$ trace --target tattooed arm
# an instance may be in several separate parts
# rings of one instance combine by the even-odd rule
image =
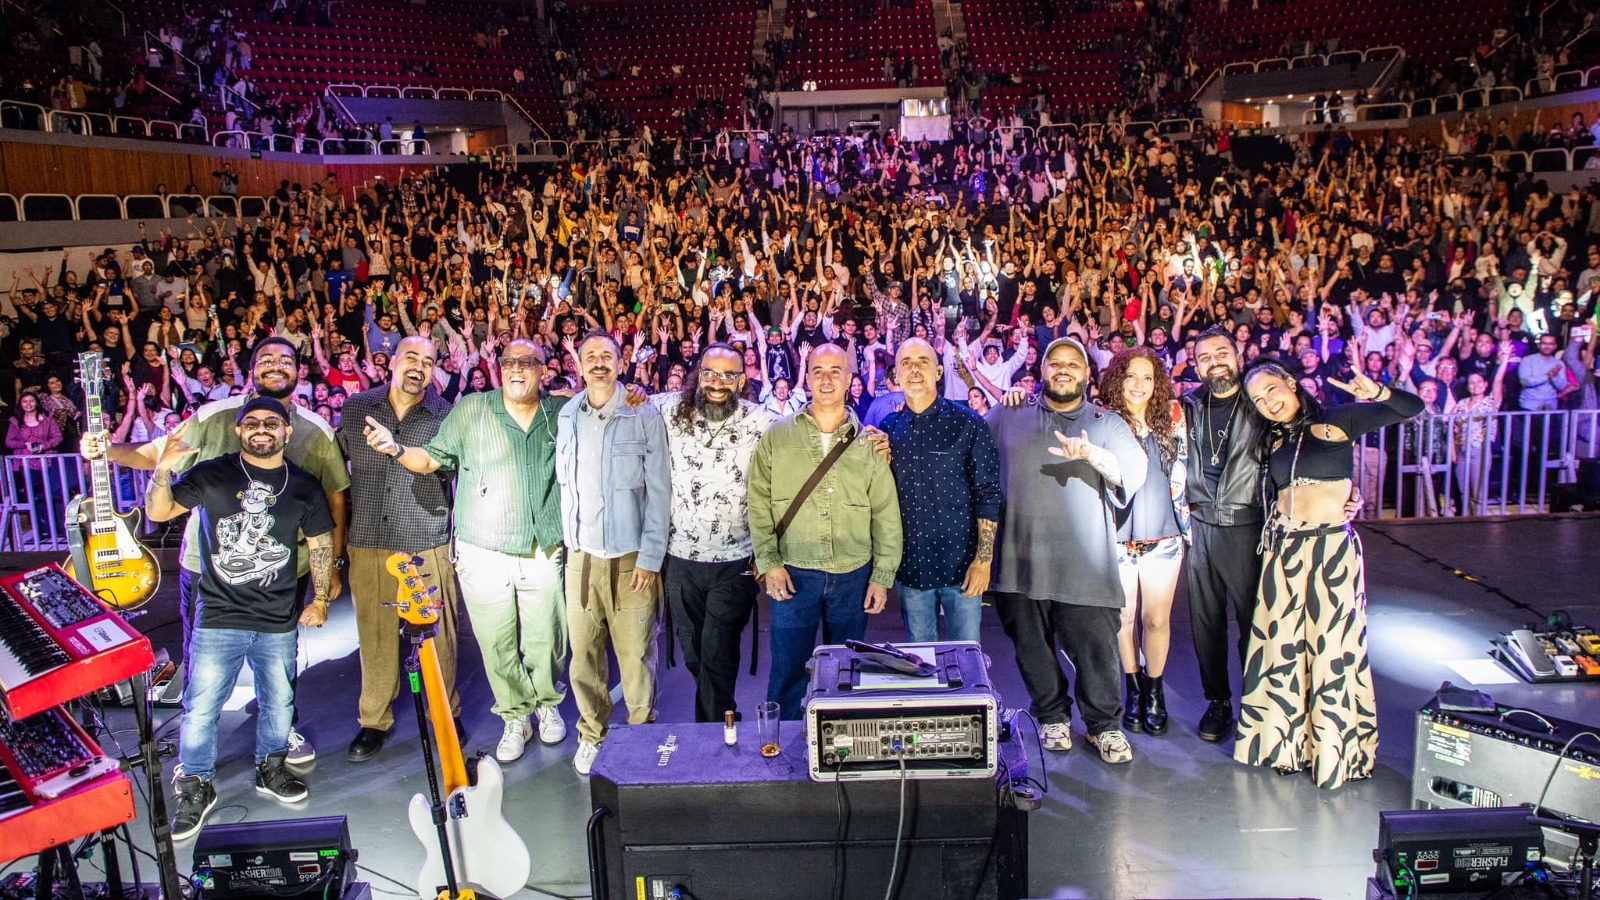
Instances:
[[[963,594],[970,597],[979,597],[989,588],[997,526],[997,521],[981,519],[978,522],[978,544],[975,557],[966,572],[962,586]]]
[[[310,627],[319,627],[326,622],[328,606],[331,601],[329,594],[332,587],[334,550],[332,533],[306,538],[310,559],[310,570],[314,591],[314,602],[307,606],[300,618],[300,623]]]

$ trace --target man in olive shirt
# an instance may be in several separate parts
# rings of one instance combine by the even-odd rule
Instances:
[[[805,666],[817,646],[817,626],[824,622],[829,643],[863,638],[868,615],[882,611],[901,559],[903,543],[898,497],[888,462],[867,442],[856,440],[863,427],[845,403],[851,374],[848,353],[838,345],[824,344],[809,356],[807,378],[813,399],[805,409],[780,421],[757,443],[749,478],[749,520],[758,574],[773,603],[771,610],[771,668],[767,698],[780,704],[782,718],[799,720],[806,681]],[[781,537],[776,529],[806,483],[839,441],[849,445],[801,504]]]
[[[365,437],[373,450],[395,457],[407,470],[424,475],[443,469],[457,473],[454,508],[456,564],[461,591],[495,700],[494,712],[504,720],[504,733],[494,755],[505,763],[521,758],[532,731],[529,715],[537,717],[541,742],[553,745],[565,739],[566,726],[556,708],[564,700],[568,638],[563,589],[564,554],[560,500],[555,473],[556,418],[567,399],[540,394],[543,350],[531,341],[517,340],[508,345],[501,359],[503,388],[462,397],[424,448],[398,445],[389,428],[368,417]]]

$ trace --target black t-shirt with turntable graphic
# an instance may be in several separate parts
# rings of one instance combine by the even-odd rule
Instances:
[[[202,570],[196,594],[195,627],[281,633],[295,629],[299,611],[295,550],[299,532],[311,538],[330,533],[335,526],[324,491],[316,479],[288,461],[279,469],[261,469],[245,462],[237,452],[198,463],[171,487],[174,500],[200,518]]]

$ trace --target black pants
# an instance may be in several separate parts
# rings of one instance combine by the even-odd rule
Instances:
[[[1242,664],[1260,584],[1262,558],[1257,552],[1261,531],[1261,524],[1217,526],[1194,519],[1191,524],[1192,545],[1189,555],[1188,582],[1191,628],[1202,688],[1208,701],[1229,701],[1232,697],[1227,656],[1230,608],[1238,629],[1236,647]]]
[[[722,722],[726,711],[736,709],[734,691],[740,665],[740,639],[756,602],[757,588],[749,560],[716,563],[698,562],[669,555],[664,572],[664,588],[673,619],[674,630],[686,664],[696,683],[695,722]]]
[[[1085,725],[1091,735],[1118,728],[1121,714],[1121,665],[1117,641],[1122,611],[1117,608],[1087,607],[1030,598],[1016,594],[996,594],[995,605],[1005,631],[1014,643],[1018,667],[1032,702],[1031,711],[1042,724],[1070,722],[1069,685],[1055,654],[1058,642],[1076,671],[1076,696]]]

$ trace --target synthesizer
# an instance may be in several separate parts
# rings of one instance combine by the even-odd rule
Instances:
[[[0,710],[0,864],[56,847],[68,841],[131,821],[134,817],[132,787],[116,759],[106,756],[75,720],[58,706],[18,720]]]
[[[147,671],[155,664],[150,643],[113,610],[71,578],[58,565],[51,564],[0,579],[0,705],[13,719],[23,719]]]

